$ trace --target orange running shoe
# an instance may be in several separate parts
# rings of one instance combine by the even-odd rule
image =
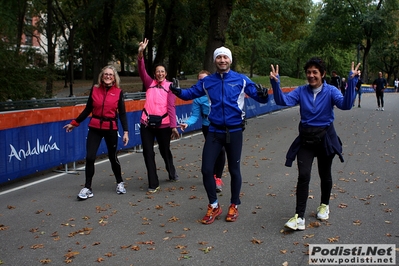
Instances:
[[[201,222],[204,224],[209,224],[213,223],[216,217],[222,214],[222,210],[219,204],[218,204],[217,208],[213,208],[209,203],[206,215],[203,217]]]
[[[228,213],[226,217],[226,221],[231,222],[235,222],[239,215],[237,205],[233,204],[231,204],[229,208]]]

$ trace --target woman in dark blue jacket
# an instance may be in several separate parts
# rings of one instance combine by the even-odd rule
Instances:
[[[353,61],[348,80],[348,86],[344,96],[334,86],[327,84],[325,80],[326,70],[324,62],[319,58],[312,58],[306,63],[304,68],[307,78],[308,84],[299,87],[287,94],[282,93],[280,87],[279,72],[278,66],[271,66],[272,70],[270,76],[274,97],[276,104],[284,106],[294,106],[299,104],[301,119],[299,126],[299,135],[292,144],[287,154],[286,166],[291,166],[296,156],[299,173],[296,192],[296,214],[284,226],[294,230],[305,230],[305,220],[304,216],[308,195],[312,164],[315,156],[317,157],[318,169],[321,185],[321,200],[320,205],[317,209],[317,218],[321,220],[325,220],[329,218],[329,200],[332,187],[332,178],[331,169],[333,158],[337,154],[343,162],[342,153],[342,145],[335,131],[333,124],[334,118],[334,114],[333,110],[335,106],[343,110],[351,110],[355,96],[355,87],[358,80],[357,74],[360,63],[355,67]]]

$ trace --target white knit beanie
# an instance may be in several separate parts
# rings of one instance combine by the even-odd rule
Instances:
[[[213,58],[214,62],[216,58],[216,57],[220,55],[226,55],[231,61],[232,64],[232,55],[231,51],[227,48],[223,46],[218,48],[214,51]]]

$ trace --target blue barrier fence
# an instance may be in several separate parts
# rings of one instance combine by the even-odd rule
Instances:
[[[59,121],[0,130],[0,184],[4,183],[39,172],[66,165],[84,159],[86,154],[86,139],[89,119],[86,119],[80,126],[69,133],[66,133],[63,126],[71,121]],[[127,113],[129,124],[129,142],[127,146],[123,146],[121,137],[118,144],[119,149],[130,149],[141,145],[140,132],[140,126],[139,122],[141,111],[135,111]],[[246,113],[248,118],[274,111],[284,107],[275,105],[272,93],[271,100],[266,104],[261,104],[249,98],[245,98],[246,104]],[[183,122],[191,115],[191,104],[182,105],[176,106],[176,113],[179,123]],[[201,129],[201,121],[198,120],[196,124],[188,128],[185,132],[193,131]],[[107,149],[103,140],[98,151],[98,155],[107,154]],[[119,136],[123,135],[122,129],[120,129]]]

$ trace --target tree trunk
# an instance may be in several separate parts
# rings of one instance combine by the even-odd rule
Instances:
[[[21,44],[23,32],[25,24],[26,13],[27,9],[27,0],[18,1],[18,8],[17,27],[16,46],[15,54],[19,55],[20,51]]]
[[[46,31],[47,35],[48,57],[47,70],[46,91],[46,96],[48,97],[52,97],[53,91],[53,77],[54,73],[55,55],[54,47],[53,42],[53,11],[52,0],[47,0],[47,20]]]
[[[93,84],[97,83],[98,76],[104,66],[108,65],[109,61],[111,57],[109,47],[110,49],[110,39],[111,31],[113,16],[114,16],[115,2],[117,0],[110,0],[105,2],[103,9],[102,19],[97,22],[92,30],[93,34],[93,53],[94,51],[93,60]]]
[[[203,64],[203,68],[213,73],[216,69],[213,61],[213,54],[214,50],[221,46],[225,45],[225,34],[233,8],[233,0],[209,0],[210,17],[209,30],[206,48],[204,60]]]
[[[152,1],[152,2],[151,6],[148,0],[143,0],[145,7],[145,27],[144,38],[148,38],[149,42],[147,46],[147,55],[144,54],[144,58],[147,72],[152,78],[153,76],[152,70],[153,66],[153,44],[154,46],[153,37],[155,21],[155,15],[158,3],[158,1],[156,0]],[[144,92],[145,90],[144,85],[142,91]]]

